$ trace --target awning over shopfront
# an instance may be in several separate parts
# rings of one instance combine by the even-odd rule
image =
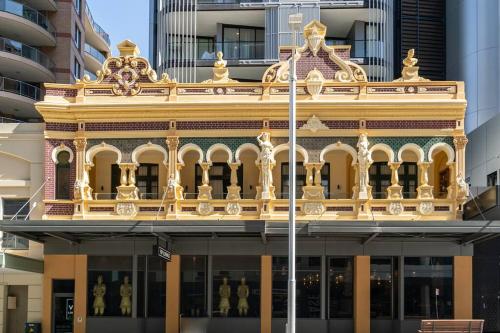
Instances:
[[[29,272],[34,273],[38,273],[42,274],[44,271],[44,264],[42,260],[38,260],[26,257],[14,255],[7,253],[0,253],[0,271],[11,271],[15,272],[18,271],[21,273]]]
[[[78,244],[83,241],[104,239],[112,237],[158,237],[162,238],[175,237],[232,236],[282,237],[287,235],[289,224],[285,221],[281,222],[271,221],[179,221],[116,221],[34,220],[28,221],[0,221],[0,231],[6,232],[35,241],[43,243],[47,238],[55,238]],[[297,223],[297,232],[300,237],[317,237],[324,236],[357,239],[363,242],[368,242],[376,238],[396,238],[429,239],[438,238],[456,241],[463,244],[469,244],[494,238],[500,236],[500,221],[496,220],[488,221],[311,221],[307,223]]]

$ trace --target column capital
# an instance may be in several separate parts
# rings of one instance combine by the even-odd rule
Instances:
[[[464,135],[459,135],[461,136],[454,136],[453,141],[454,144],[456,149],[464,149],[468,142],[468,138]]]
[[[388,164],[391,169],[392,170],[396,169],[396,170],[401,166],[402,162],[388,162]]]
[[[87,139],[84,137],[79,137],[74,139],[73,143],[75,147],[76,151],[80,152],[85,150],[87,143]]]
[[[166,140],[167,145],[170,151],[171,150],[175,150],[178,148],[179,142],[179,137],[177,136],[168,136]]]

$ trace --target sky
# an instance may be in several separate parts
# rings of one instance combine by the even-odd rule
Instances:
[[[118,55],[116,45],[125,39],[129,39],[138,45],[141,52],[141,56],[148,58],[149,50],[149,0],[87,0],[94,19],[110,36],[113,55]]]

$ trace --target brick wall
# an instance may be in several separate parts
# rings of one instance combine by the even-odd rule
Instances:
[[[48,139],[45,141],[44,164],[44,177],[47,181],[44,189],[45,191],[45,200],[54,200],[56,192],[56,165],[52,159],[52,153],[53,149],[62,144],[66,145],[68,147],[73,151],[74,157],[73,161],[70,164],[70,181],[67,185],[70,189],[70,199],[73,199],[73,188],[76,176],[76,152],[72,141],[68,140],[62,140]]]

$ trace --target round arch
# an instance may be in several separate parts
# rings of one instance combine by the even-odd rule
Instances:
[[[225,151],[228,155],[228,158],[227,162],[228,164],[232,162],[233,162],[233,154],[231,150],[227,145],[221,143],[217,143],[213,145],[207,150],[206,156],[206,160],[208,163],[212,163],[212,157],[213,153],[219,150]]]
[[[414,152],[417,156],[418,162],[420,163],[424,162],[425,154],[422,148],[416,144],[412,143],[407,143],[400,148],[398,152],[398,160],[399,162],[403,162],[402,157],[403,152],[407,150]]]
[[[240,158],[242,152],[246,150],[250,150],[255,152],[257,154],[257,158],[256,162],[258,162],[260,159],[260,154],[261,152],[259,148],[255,144],[249,143],[244,143],[238,147],[235,153],[235,160],[237,163],[241,163]]]
[[[139,146],[134,149],[131,155],[131,161],[137,165],[139,164],[138,160],[141,154],[147,151],[156,151],[162,153],[164,158],[163,160],[163,164],[167,166],[168,160],[168,153],[165,148],[157,144],[154,144],[150,142],[147,143]]]
[[[354,165],[357,161],[357,152],[354,148],[349,145],[340,142],[336,142],[338,143],[331,144],[325,147],[320,153],[320,162],[324,162],[325,160],[325,156],[328,152],[332,151],[336,151],[341,150],[339,151],[344,151],[350,154],[352,158],[352,165]]]
[[[116,162],[117,164],[121,163],[122,159],[122,154],[120,150],[116,147],[112,145],[107,144],[103,141],[101,144],[93,146],[87,151],[86,156],[86,162],[89,164],[93,165],[93,160],[96,154],[97,154],[104,151],[111,151],[116,153],[118,157],[117,158]]]
[[[184,165],[184,161],[183,159],[185,154],[190,151],[194,151],[198,152],[199,156],[198,164],[199,163],[200,164],[203,162],[204,156],[203,150],[197,145],[193,143],[187,143],[180,148],[178,152],[178,162],[182,165]]]
[[[393,149],[388,145],[383,143],[378,143],[371,147],[369,150],[371,154],[376,151],[382,151],[388,156],[389,160],[388,162],[394,162],[395,156]]]
[[[287,150],[289,150],[289,143],[285,143],[279,145],[275,147],[274,148],[272,152],[272,159],[274,160],[276,155],[281,152]],[[296,147],[296,151],[300,153],[302,156],[304,160],[303,162],[304,164],[309,162],[309,156],[307,150],[303,147],[297,144]]]
[[[448,144],[443,142],[439,143],[437,143],[432,146],[429,150],[428,155],[428,160],[431,164],[433,161],[433,153],[436,151],[443,151],[446,153],[448,160],[447,162],[448,164],[453,162],[455,158],[455,152],[453,148]]]

